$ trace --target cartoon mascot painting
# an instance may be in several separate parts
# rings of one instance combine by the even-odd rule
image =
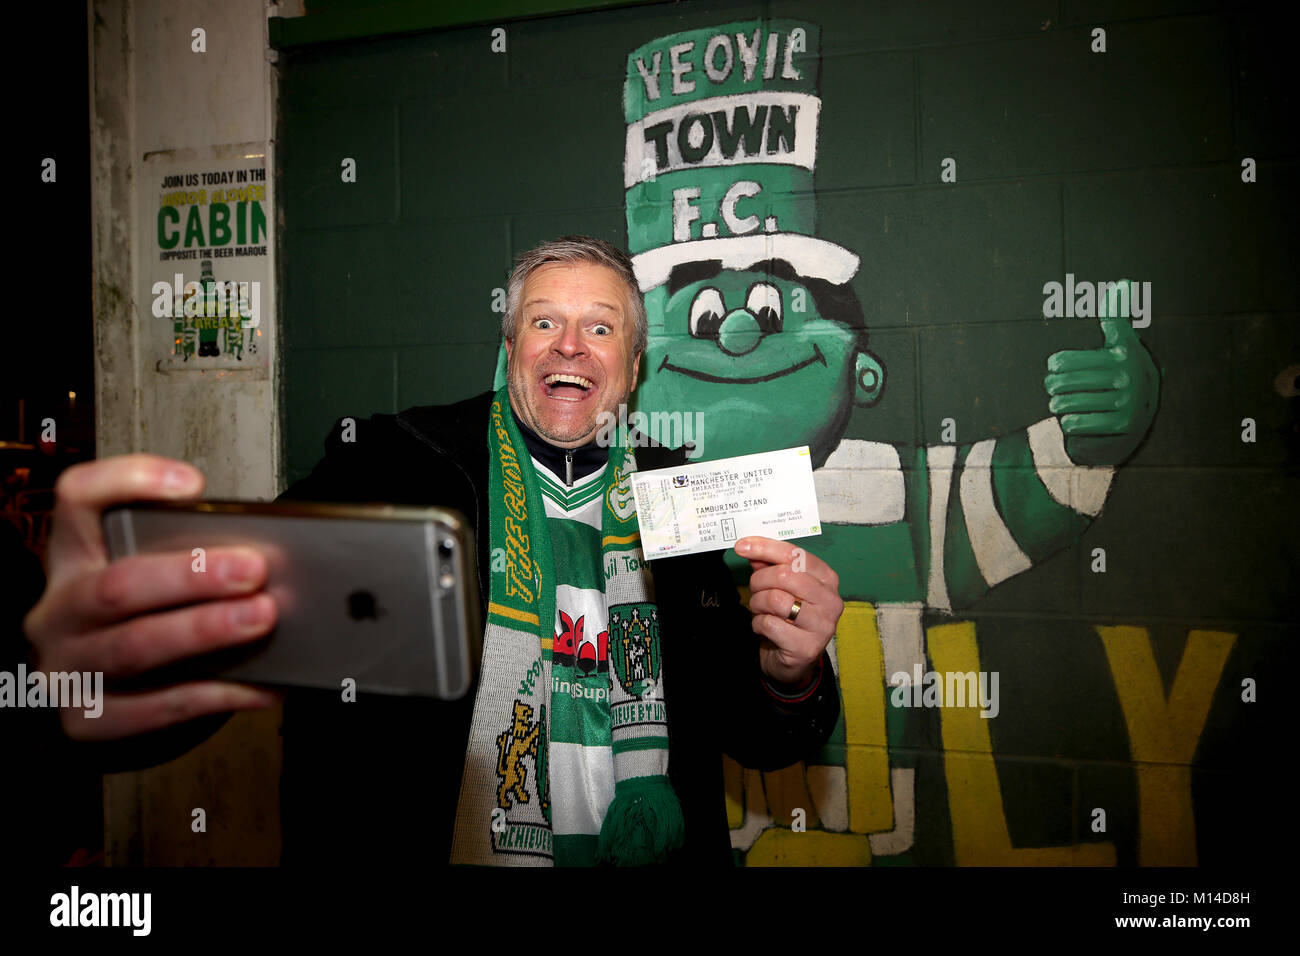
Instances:
[[[1159,384],[1156,366],[1112,295],[1097,349],[1061,351],[1046,358],[1044,417],[1015,434],[968,443],[914,447],[843,437],[852,412],[880,401],[889,372],[870,349],[864,311],[850,283],[859,267],[859,254],[817,236],[814,179],[819,143],[819,27],[806,21],[768,20],[732,23],[660,37],[629,53],[624,91],[626,131],[623,167],[628,243],[648,309],[651,339],[636,397],[638,409],[704,413],[706,460],[807,444],[811,448],[824,534],[808,544],[839,572],[847,610],[834,644],[845,715],[820,764],[809,763],[804,781],[755,783],[756,773],[729,772],[728,801],[736,850],[756,850],[762,836],[791,823],[774,805],[782,788],[807,795],[823,829],[860,835],[861,859],[904,854],[912,845],[912,767],[857,747],[871,708],[887,696],[876,675],[910,674],[928,666],[924,618],[943,618],[1076,540],[1103,509],[1114,471],[1138,446],[1155,416]],[[906,711],[885,706],[885,727],[874,738],[907,748],[916,732]]]

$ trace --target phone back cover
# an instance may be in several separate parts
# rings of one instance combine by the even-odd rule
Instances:
[[[270,638],[249,646],[216,652],[194,662],[205,674],[272,684],[341,689],[345,678],[355,679],[358,691],[454,698],[465,694],[472,678],[474,634],[466,633],[469,614],[465,555],[456,552],[450,563],[456,586],[444,587],[436,544],[454,537],[433,521],[371,520],[121,509],[105,516],[105,530],[111,555],[173,551],[191,553],[198,568],[199,556],[193,550],[243,545],[255,546],[269,561],[267,592],[276,600],[280,618]]]

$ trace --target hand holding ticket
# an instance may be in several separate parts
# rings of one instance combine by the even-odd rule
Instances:
[[[635,473],[632,477],[644,557],[649,559],[731,548],[739,538],[754,535],[784,540],[822,534],[808,446]]]

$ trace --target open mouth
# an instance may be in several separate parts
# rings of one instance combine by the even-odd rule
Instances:
[[[819,363],[826,367],[826,360],[817,345],[813,343],[813,355],[791,366],[764,375],[745,377],[727,377],[680,367],[671,364],[666,354],[657,370],[673,371],[705,382],[739,384],[757,384],[792,374],[814,363]]]
[[[543,392],[549,398],[560,400],[578,402],[595,392],[595,382],[581,375],[566,373],[552,373],[544,377],[542,381]]]

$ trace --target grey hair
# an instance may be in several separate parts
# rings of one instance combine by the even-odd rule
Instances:
[[[513,340],[519,316],[524,285],[529,276],[541,266],[552,263],[591,263],[607,267],[614,271],[625,284],[633,321],[633,355],[644,352],[648,342],[648,322],[644,301],[629,255],[602,239],[578,235],[570,235],[543,243],[521,254],[516,261],[508,282],[506,311],[502,321],[502,336]]]

